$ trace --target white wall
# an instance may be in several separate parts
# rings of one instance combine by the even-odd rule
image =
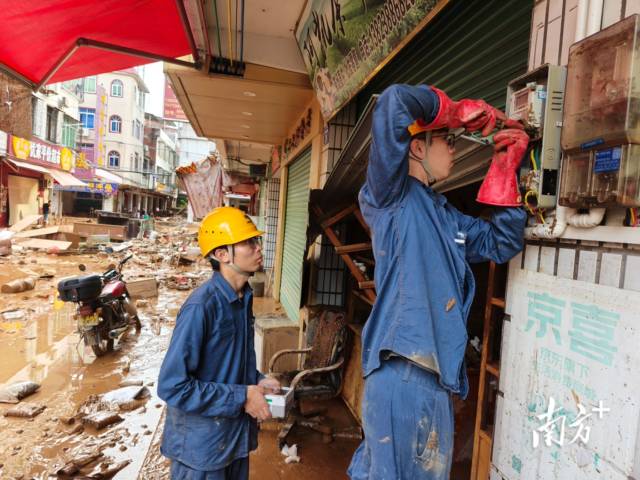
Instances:
[[[201,160],[207,157],[211,154],[216,151],[216,147],[215,143],[206,138],[198,137],[189,123],[185,122],[180,122],[178,132],[178,143],[179,165],[184,166]]]

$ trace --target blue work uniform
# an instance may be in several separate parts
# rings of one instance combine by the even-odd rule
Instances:
[[[354,455],[348,474],[354,479],[448,479],[453,446],[453,419],[451,395],[456,393],[465,399],[469,390],[464,358],[467,339],[466,323],[474,296],[475,282],[469,263],[491,260],[505,263],[522,249],[526,214],[522,208],[497,209],[489,222],[462,214],[428,186],[409,175],[408,155],[411,138],[406,127],[419,117],[431,123],[440,108],[437,95],[427,86],[392,85],[379,96],[373,116],[371,146],[366,182],[359,194],[360,209],[371,229],[375,263],[375,281],[377,299],[362,334],[363,365],[365,388],[362,410],[365,439]]]
[[[238,295],[220,273],[215,272],[212,278],[194,291],[181,308],[166,356],[161,367],[158,383],[158,394],[167,404],[167,411],[161,453],[176,463],[172,469],[172,478],[228,478],[224,472],[231,470],[248,472],[248,453],[257,447],[257,422],[244,411],[248,385],[256,385],[264,376],[256,369],[252,306],[252,289],[246,284],[242,297]],[[190,477],[184,474],[185,469],[196,470]],[[247,462],[246,468],[237,465],[243,461]]]

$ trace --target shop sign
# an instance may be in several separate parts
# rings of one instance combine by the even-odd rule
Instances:
[[[158,192],[163,193],[169,193],[173,191],[173,188],[169,185],[163,184],[165,183],[156,182],[155,190]]]
[[[78,192],[96,193],[100,193],[105,195],[110,196],[117,194],[118,187],[117,183],[89,182],[87,182],[85,187],[77,186],[62,186],[58,184],[54,184],[54,190],[58,190]]]
[[[37,140],[28,140],[11,134],[9,142],[9,154],[20,160],[25,160],[35,164],[47,166],[53,166],[67,171],[71,171],[75,165],[77,155],[76,152],[68,148],[49,144],[45,142]]]
[[[78,178],[85,180],[90,179],[95,177],[95,168],[88,162],[86,151],[81,151],[76,157],[74,175]]]
[[[312,113],[312,109],[308,108],[307,112],[300,120],[296,128],[290,136],[285,139],[283,146],[284,157],[287,158],[292,150],[296,149],[306,138],[311,133]]]
[[[95,131],[95,145],[92,158],[93,164],[99,167],[103,167],[106,163],[105,161],[106,155],[105,139],[107,120],[107,96],[105,88],[101,85],[98,85],[96,91],[96,105],[94,125]]]
[[[296,39],[325,119],[329,119],[360,90],[368,83],[379,70],[385,64],[450,1],[447,0],[309,0],[298,22]]]

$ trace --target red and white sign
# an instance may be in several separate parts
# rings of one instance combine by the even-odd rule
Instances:
[[[167,78],[165,78],[164,106],[164,113],[163,115],[165,119],[183,121],[188,121],[188,120],[178,101],[178,100]]]

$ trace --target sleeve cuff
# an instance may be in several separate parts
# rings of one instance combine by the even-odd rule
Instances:
[[[245,385],[235,385],[231,388],[233,388],[233,401],[238,411],[242,412],[243,407],[246,402],[247,396],[247,391],[248,387]]]

